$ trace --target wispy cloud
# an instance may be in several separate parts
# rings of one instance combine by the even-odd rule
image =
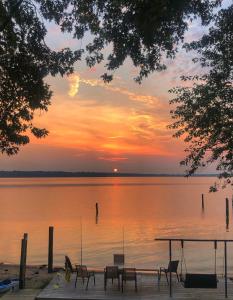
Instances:
[[[73,97],[78,93],[80,84],[80,79],[79,75],[75,75],[73,76],[69,76],[68,78],[70,86],[69,87],[68,95],[71,97]]]
[[[80,82],[81,83],[88,85],[92,87],[100,87],[111,92],[118,93],[126,96],[132,101],[142,102],[143,103],[149,105],[159,105],[160,103],[159,99],[157,97],[149,95],[135,93],[126,88],[122,87],[115,86],[115,85],[111,83],[105,84],[102,80],[94,79],[89,79],[81,78],[81,76],[80,75],[76,73],[69,76],[68,79],[70,86],[69,84],[69,88],[68,95],[72,97],[73,97],[78,94],[80,86]]]
[[[48,114],[43,115],[38,121],[38,126],[40,126],[40,122],[49,129],[50,135],[46,140],[47,144],[58,146],[62,148],[77,149],[84,151],[92,151],[98,153],[98,161],[122,158],[122,163],[128,155],[169,155],[170,150],[167,144],[171,142],[172,138],[170,133],[166,128],[167,122],[163,115],[156,113],[149,108],[143,110],[132,107],[116,107],[104,104],[96,106],[95,105],[89,106],[83,105],[83,101],[73,101],[73,99],[66,99],[66,101],[57,97],[56,102],[50,109]],[[40,141],[35,142],[40,143]]]

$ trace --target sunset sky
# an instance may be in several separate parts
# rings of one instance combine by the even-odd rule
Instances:
[[[104,72],[104,64],[89,68],[82,62],[75,64],[75,73],[68,77],[48,77],[47,80],[53,91],[52,104],[47,112],[37,113],[35,124],[48,129],[50,133],[46,139],[39,140],[31,137],[31,144],[21,148],[19,155],[11,157],[0,155],[0,170],[54,170],[77,171],[112,171],[115,167],[121,172],[183,173],[183,169],[179,166],[179,162],[184,156],[184,143],[172,137],[172,132],[166,128],[171,121],[169,113],[171,108],[168,103],[172,96],[167,92],[170,88],[181,84],[180,75],[199,73],[199,67],[191,62],[193,53],[185,53],[182,49],[174,61],[167,61],[168,70],[152,74],[139,85],[133,81],[138,71],[129,60],[114,74],[114,80],[109,84],[104,84],[100,77]],[[74,40],[68,35],[62,35],[54,24],[50,23],[48,27],[47,44],[56,49],[67,47],[78,50],[82,41]],[[205,30],[200,26],[199,21],[190,24],[190,29],[186,36],[186,42],[199,38]],[[86,37],[82,44],[87,43],[90,37]]]

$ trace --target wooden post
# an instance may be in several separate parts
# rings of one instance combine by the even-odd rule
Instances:
[[[26,273],[26,268],[27,254],[27,246],[28,234],[26,233],[24,233],[24,248],[25,246],[24,255],[24,265],[25,271]]]
[[[54,228],[55,227],[51,226],[49,228],[49,234],[48,251],[48,273],[52,273],[53,271],[53,240]]]
[[[226,199],[226,228],[228,231],[229,227],[229,201],[227,197]]]
[[[19,281],[19,287],[20,289],[24,289],[25,288],[25,284],[26,266],[27,248],[27,244],[28,234],[26,233],[24,233],[24,236],[22,240],[21,241],[21,251],[20,264]]]
[[[202,210],[203,212],[205,208],[204,205],[204,194],[202,194]]]
[[[172,242],[173,241],[169,240],[169,263],[171,266],[172,254]],[[172,297],[172,275],[171,270],[170,268],[169,277],[169,284],[170,282],[169,287],[170,293],[170,297]]]
[[[225,298],[229,297],[228,296],[227,283],[227,243],[225,240],[224,245],[224,254],[225,270]]]
[[[97,202],[95,206],[96,208],[96,224],[98,224],[98,220],[99,210],[98,204]]]
[[[98,203],[96,203],[96,216],[98,216],[99,212]]]

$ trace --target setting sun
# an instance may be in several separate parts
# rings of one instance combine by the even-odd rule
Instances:
[[[114,173],[117,173],[119,171],[117,170],[119,169],[115,168],[113,169]]]

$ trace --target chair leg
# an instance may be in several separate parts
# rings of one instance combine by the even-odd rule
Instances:
[[[165,272],[167,283],[169,286],[168,275],[167,277],[167,272]]]
[[[158,280],[160,283],[161,277],[161,270],[159,270],[158,273]]]
[[[95,273],[93,276],[94,282],[94,286],[95,284]]]
[[[88,290],[89,279],[90,277],[89,275],[87,279],[86,290]]]
[[[160,274],[158,270],[157,275],[158,286],[160,283]]]
[[[75,284],[75,288],[76,288],[78,276],[78,274],[76,274]]]
[[[106,291],[107,284],[107,280],[105,276],[104,278],[104,290]]]
[[[121,288],[123,294],[123,280],[122,278],[122,283]]]
[[[135,292],[137,292],[137,277],[135,280]]]
[[[120,290],[120,278],[118,276],[118,290]]]
[[[178,282],[180,281],[178,273],[176,271],[176,274]]]

